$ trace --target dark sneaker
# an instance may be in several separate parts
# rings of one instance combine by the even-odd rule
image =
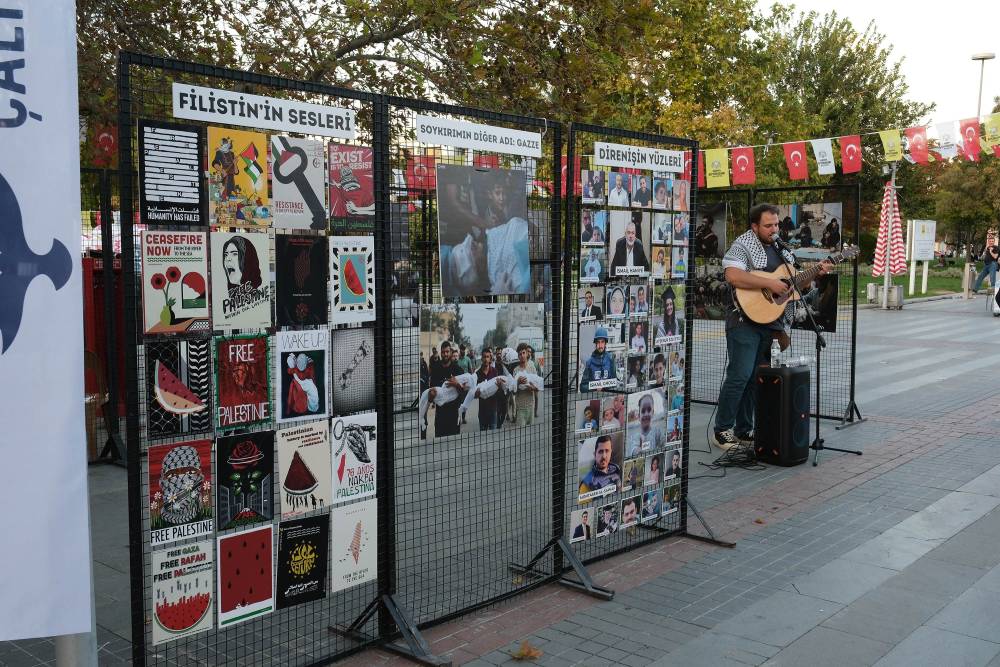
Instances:
[[[731,428],[723,431],[715,431],[713,441],[716,446],[723,451],[727,451],[733,447],[741,444],[739,439],[738,439]]]
[[[735,434],[738,441],[743,445],[754,445],[754,436],[753,431],[749,433],[741,433]]]

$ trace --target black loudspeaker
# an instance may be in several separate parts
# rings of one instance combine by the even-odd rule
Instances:
[[[809,457],[810,375],[808,365],[788,368],[760,368],[758,373],[757,402],[755,425],[755,451],[759,460],[779,466],[793,466],[805,462]]]

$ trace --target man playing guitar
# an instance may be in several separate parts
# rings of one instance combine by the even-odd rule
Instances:
[[[726,332],[728,360],[724,381],[720,390],[714,428],[714,442],[720,449],[727,450],[737,444],[751,444],[756,404],[757,368],[767,361],[772,342],[777,337],[783,350],[788,347],[793,299],[789,299],[782,314],[770,323],[760,324],[747,317],[735,300],[726,318]],[[763,203],[750,210],[750,228],[732,242],[722,261],[727,283],[734,289],[768,290],[775,300],[785,299],[792,286],[784,280],[751,273],[755,271],[775,272],[787,262],[794,265],[794,257],[786,250],[780,250],[774,243],[779,233],[779,210],[775,205]],[[825,259],[819,266],[818,274],[823,275],[831,270],[833,264]]]

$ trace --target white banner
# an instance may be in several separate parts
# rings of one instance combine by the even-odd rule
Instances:
[[[223,124],[350,139],[355,138],[355,114],[353,110],[285,99],[262,96],[210,88],[175,82],[172,86],[173,112],[174,117]]]
[[[594,164],[601,166],[647,169],[657,172],[665,172],[682,173],[684,169],[684,151],[669,150],[600,142],[594,142]]]
[[[912,246],[912,252],[911,259],[915,261],[930,261],[934,260],[934,250],[936,234],[936,221],[930,220],[912,220],[912,234],[911,238]]]
[[[819,175],[831,175],[836,173],[836,169],[833,157],[833,153],[832,142],[830,138],[824,138],[820,139],[815,139],[811,140],[811,144],[817,164]]]
[[[945,159],[951,159],[957,156],[956,134],[954,121],[948,121],[936,125],[938,140],[937,152]]]
[[[80,254],[80,185],[76,21],[74,3],[61,0],[0,0],[0,48],[6,67],[0,92],[0,249],[0,441],[0,503],[5,507],[0,524],[3,543],[0,555],[0,640],[90,632],[91,626],[91,572],[84,403],[84,375]]]
[[[416,115],[417,140],[426,144],[451,146],[478,151],[503,153],[537,158],[542,156],[541,137],[539,133],[492,126],[445,118]]]

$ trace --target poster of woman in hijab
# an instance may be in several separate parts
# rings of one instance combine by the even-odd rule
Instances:
[[[217,330],[228,330],[244,328],[263,328],[271,326],[271,286],[267,274],[270,263],[269,239],[266,232],[226,233],[214,231],[211,235],[211,255],[213,328]]]
[[[504,169],[485,169],[460,165],[437,165],[439,243],[442,292],[444,298],[454,298],[511,294],[530,294],[529,231],[524,172]]]

